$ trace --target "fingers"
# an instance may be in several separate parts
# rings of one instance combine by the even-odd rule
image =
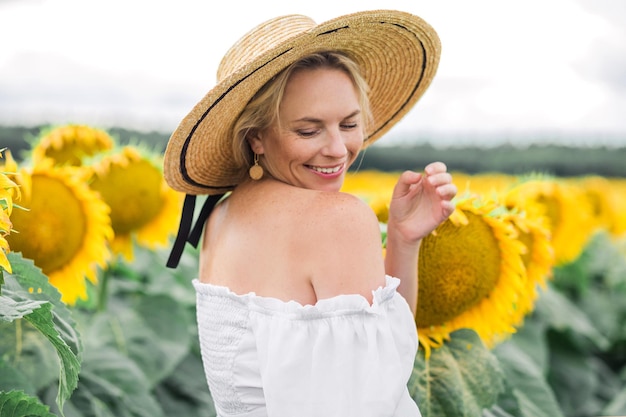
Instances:
[[[441,202],[442,211],[443,213],[443,217],[446,218],[450,216],[454,211],[455,209],[455,205],[452,201],[448,200],[445,200]]]
[[[445,200],[450,200],[454,198],[456,196],[457,192],[457,188],[454,184],[450,183],[448,183],[438,186],[437,185],[436,191],[440,198],[444,199]]]
[[[452,177],[449,173],[445,172],[439,172],[441,173],[431,174],[427,175],[427,180],[430,185],[434,187],[438,187],[444,185],[453,183],[452,182]]]
[[[415,187],[415,184],[419,184],[423,177],[421,173],[410,171],[406,171],[402,173],[395,186],[393,194],[397,197],[403,196],[409,193],[411,189]]]
[[[442,162],[437,161],[429,164],[425,167],[425,171],[427,175],[433,175],[437,173],[446,172],[447,170],[447,166]]]
[[[441,162],[435,162],[428,165],[425,169],[427,176],[426,180],[428,184],[435,188],[438,195],[443,199],[453,199],[457,192],[457,187],[452,182],[452,178],[451,174],[447,172],[447,168],[445,164]]]
[[[442,214],[444,219],[450,216],[454,211],[455,205],[452,201],[457,193],[457,187],[452,182],[452,178],[451,174],[447,172],[447,168],[445,164],[441,162],[435,162],[430,164],[425,168],[426,176],[426,181],[430,186],[434,188],[437,195],[441,200],[440,202],[442,210]]]
[[[447,168],[445,164],[441,162],[434,162],[426,166],[425,171],[427,179],[428,184],[434,187],[440,187],[444,185],[452,183],[452,176],[447,172]]]
[[[413,184],[419,182],[423,175],[420,173],[412,171],[404,171],[401,175],[399,179],[399,182],[401,182],[407,185]]]
[[[424,170],[424,175],[420,173],[412,171],[406,171],[402,173],[394,189],[394,196],[398,197],[403,196],[415,191],[423,179],[427,181],[427,185],[435,189],[438,196],[445,200],[449,200],[455,197],[457,193],[457,188],[452,182],[452,176],[447,171],[447,166],[442,162],[434,162],[427,165]]]

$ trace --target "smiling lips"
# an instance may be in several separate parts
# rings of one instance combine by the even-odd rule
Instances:
[[[326,167],[310,166],[309,164],[308,168],[318,173],[326,175],[330,175],[335,174],[342,170],[342,169],[344,165],[343,164],[333,167]]]

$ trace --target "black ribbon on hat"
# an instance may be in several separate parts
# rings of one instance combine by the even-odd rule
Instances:
[[[187,194],[184,201],[180,223],[178,232],[171,251],[166,265],[170,268],[176,268],[179,263],[186,244],[189,243],[195,248],[197,248],[206,221],[210,215],[218,201],[225,195],[222,194],[209,195],[203,205],[194,226],[193,220],[196,202],[196,195]]]

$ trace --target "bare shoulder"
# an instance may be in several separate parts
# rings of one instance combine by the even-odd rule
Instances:
[[[297,188],[274,182],[268,182],[232,195],[218,206],[210,220],[201,257],[201,277],[208,282],[227,286],[239,294],[253,291],[260,295],[270,296],[285,300],[296,300],[304,304],[312,304],[317,300],[343,294],[361,294],[371,302],[372,290],[384,284],[384,267],[379,223],[374,213],[366,203],[352,195],[336,192],[327,192]]]
[[[319,223],[309,234],[307,242],[310,252],[315,254],[311,259],[315,262],[312,266],[311,282],[318,298],[327,298],[342,294],[361,294],[371,302],[371,291],[379,286],[384,285],[384,265],[382,255],[382,245],[379,223],[374,213],[367,204],[355,196],[343,193],[320,193],[315,197],[314,209],[320,215],[316,216]]]
[[[300,208],[297,218],[302,222],[297,228],[306,228],[307,236],[322,239],[332,236],[333,242],[329,245],[340,245],[350,243],[352,246],[380,238],[380,228],[377,217],[373,211],[364,201],[353,195],[339,192],[329,192],[313,191],[307,198],[299,200]]]
[[[340,192],[318,192],[314,200],[314,207],[321,213],[325,214],[324,218],[328,227],[335,227],[342,224],[348,227],[354,227],[358,229],[367,224],[378,227],[378,222],[374,213],[371,209],[364,201],[353,195]]]

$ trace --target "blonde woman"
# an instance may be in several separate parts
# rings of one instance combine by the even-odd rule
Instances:
[[[383,259],[378,220],[370,208],[354,196],[340,192],[347,171],[360,152],[400,120],[424,92],[435,73],[439,57],[439,41],[434,31],[421,18],[398,11],[372,11],[343,16],[318,25],[301,15],[279,17],[254,28],[228,51],[218,71],[218,83],[192,110],[171,137],[166,153],[165,174],[171,186],[188,194],[179,236],[168,265],[175,266],[185,241],[196,244],[204,227],[199,274],[193,282],[197,292],[197,317],[203,360],[208,383],[218,416],[420,416],[418,407],[406,388],[418,346],[414,317],[417,300],[417,258],[420,241],[451,214],[456,190],[443,163],[433,162],[420,173],[407,171],[399,177],[390,205],[386,255]],[[191,227],[195,194],[209,196],[195,227]]]

